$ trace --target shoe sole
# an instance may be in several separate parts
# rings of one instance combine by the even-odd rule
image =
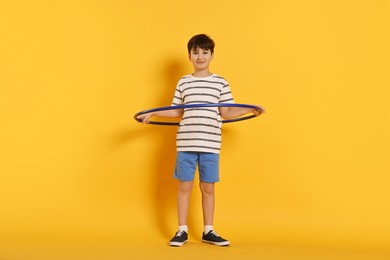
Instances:
[[[229,241],[221,242],[217,242],[205,240],[202,240],[202,242],[211,244],[219,246],[229,246],[230,244],[230,242]]]
[[[189,240],[187,240],[183,242],[170,242],[169,245],[173,247],[180,247],[184,245],[184,243],[185,243]]]

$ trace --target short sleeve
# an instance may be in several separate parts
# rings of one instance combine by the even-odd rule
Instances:
[[[225,81],[225,83],[222,88],[219,101],[221,103],[234,103],[234,99],[229,85],[227,81]]]
[[[182,105],[183,103],[182,96],[182,92],[180,86],[180,81],[179,81],[176,88],[172,102],[172,106]]]

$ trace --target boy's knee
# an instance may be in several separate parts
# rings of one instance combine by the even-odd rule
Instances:
[[[179,184],[179,190],[182,192],[191,192],[193,187],[194,182],[192,181],[185,181],[187,182],[180,181]]]
[[[210,183],[200,182],[200,188],[203,195],[214,195],[214,183]]]

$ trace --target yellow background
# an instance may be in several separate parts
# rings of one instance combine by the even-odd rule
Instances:
[[[326,259],[339,255],[358,257],[387,255],[390,247],[390,115],[389,1],[371,0],[317,1],[257,0],[193,2],[176,0],[154,1],[14,1],[0,0],[0,145],[0,259],[143,259],[172,259],[213,256],[237,259],[296,259]],[[224,249],[201,244],[202,222],[199,189],[194,189],[189,220],[190,242],[181,249],[168,248],[167,243],[177,228],[175,196],[176,184],[172,177],[175,158],[175,127],[139,125],[131,118],[137,111],[170,104],[177,81],[182,75],[193,72],[187,57],[186,44],[190,37],[199,33],[208,33],[216,42],[215,57],[210,70],[228,79],[237,103],[262,104],[268,112],[256,119],[224,125],[221,161],[221,182],[217,185],[216,230],[232,241],[232,247]]]

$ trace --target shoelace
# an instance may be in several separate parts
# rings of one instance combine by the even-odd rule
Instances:
[[[176,232],[176,237],[179,237],[186,231],[180,230]]]
[[[215,232],[213,229],[211,232],[211,234],[217,237],[218,237],[220,236],[216,233],[218,232]]]

